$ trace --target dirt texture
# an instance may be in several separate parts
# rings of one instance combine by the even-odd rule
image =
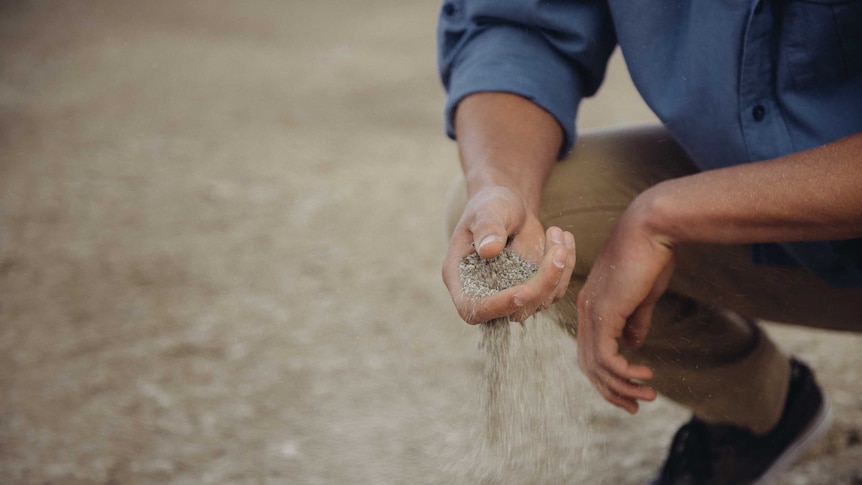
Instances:
[[[455,146],[442,135],[442,93],[435,70],[434,31],[438,2],[373,1],[93,1],[59,2],[17,0],[0,4],[0,484],[260,483],[323,484],[524,483],[642,483],[658,468],[674,430],[686,419],[686,412],[661,399],[632,418],[602,402],[577,372],[565,386],[575,386],[577,418],[564,433],[568,460],[552,460],[537,447],[526,457],[540,473],[484,474],[483,455],[475,453],[475,429],[483,423],[479,401],[483,356],[477,348],[479,330],[461,323],[438,276],[445,245],[442,220],[444,195],[458,168]],[[835,402],[836,422],[826,441],[781,479],[788,484],[862,484],[862,337],[769,325],[782,347],[811,363]],[[581,128],[654,120],[630,84],[617,54],[602,92],[582,106]],[[559,341],[562,355],[575,360],[573,341]]]

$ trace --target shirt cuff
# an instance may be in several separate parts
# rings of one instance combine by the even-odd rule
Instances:
[[[552,115],[560,125],[564,133],[564,141],[559,156],[563,156],[570,151],[576,138],[575,125],[578,104],[583,96],[582,84],[576,68],[560,55],[536,32],[506,25],[496,25],[478,33],[471,41],[469,49],[464,49],[455,61],[448,81],[447,90],[448,95],[445,114],[447,136],[455,139],[454,118],[457,105],[466,96],[482,92],[503,92],[515,94],[526,98]]]

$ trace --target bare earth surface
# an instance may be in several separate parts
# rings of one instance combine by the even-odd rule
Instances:
[[[443,194],[458,170],[454,146],[441,134],[442,93],[436,77],[433,40],[437,1],[248,1],[49,2],[19,0],[0,3],[0,484],[164,483],[416,484],[427,483],[642,483],[659,465],[671,436],[687,414],[666,401],[646,406],[634,419],[602,403],[577,372],[563,384],[576,390],[569,409],[577,414],[553,454],[536,444],[524,458],[542,472],[493,472],[475,448],[482,363],[477,328],[461,324],[440,281]],[[837,420],[826,441],[781,479],[788,484],[862,484],[862,337],[769,326],[783,347],[812,363],[833,398]],[[582,128],[652,120],[615,56],[605,89],[583,106]],[[566,341],[558,358],[574,363],[574,345]]]

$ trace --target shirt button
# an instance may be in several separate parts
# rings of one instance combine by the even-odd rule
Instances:
[[[755,121],[759,122],[762,121],[765,116],[766,111],[764,106],[760,104],[757,104],[752,110],[752,115]]]
[[[448,16],[452,16],[457,12],[457,8],[454,4],[450,2],[446,2],[443,6],[443,11],[444,15]]]

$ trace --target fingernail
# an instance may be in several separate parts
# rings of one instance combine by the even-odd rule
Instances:
[[[563,236],[562,231],[558,228],[552,228],[550,232],[550,237],[553,242],[558,244],[562,244],[563,242]]]
[[[487,244],[494,242],[500,241],[502,239],[497,236],[491,235],[490,236],[486,236],[479,244],[477,250],[481,250],[481,248]]]

